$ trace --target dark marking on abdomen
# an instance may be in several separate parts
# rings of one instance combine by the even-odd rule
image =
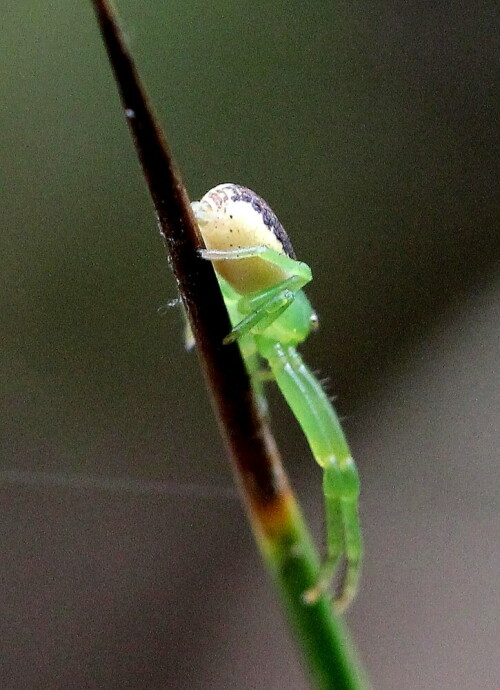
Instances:
[[[276,215],[264,199],[248,188],[235,184],[229,184],[220,188],[210,196],[218,208],[224,206],[227,199],[226,193],[229,195],[232,201],[242,201],[251,204],[252,208],[260,214],[265,225],[269,227],[281,244],[286,255],[295,260],[296,256],[292,245],[288,235]]]

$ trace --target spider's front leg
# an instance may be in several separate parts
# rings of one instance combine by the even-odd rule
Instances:
[[[214,262],[224,262],[257,260],[252,267],[253,272],[258,274],[260,261],[276,268],[277,283],[241,297],[238,303],[238,310],[244,317],[240,322],[234,325],[232,331],[224,340],[226,344],[234,341],[254,329],[258,332],[262,332],[280,316],[283,312],[294,300],[297,292],[307,283],[311,281],[312,275],[309,266],[265,246],[257,246],[231,250],[200,250],[201,257]]]
[[[335,600],[336,611],[343,612],[355,597],[359,581],[363,548],[358,510],[359,490],[359,477],[353,459],[349,456],[340,461],[335,457],[331,457],[323,468],[323,489],[327,528],[327,559],[322,565],[316,586],[304,594],[305,602],[314,603],[320,595],[327,591],[334,576],[342,556],[345,562],[345,570],[341,581],[339,593]]]
[[[339,611],[344,610],[355,596],[360,575],[362,554],[362,539],[358,513],[359,477],[345,437],[334,408],[320,384],[307,367],[294,347],[287,346],[262,336],[255,336],[259,352],[268,362],[277,384],[293,412],[307,439],[314,457],[323,470],[323,487],[327,532],[327,557],[321,568],[316,586],[304,593],[304,601],[313,603],[328,589],[342,558],[346,564],[335,605]]]

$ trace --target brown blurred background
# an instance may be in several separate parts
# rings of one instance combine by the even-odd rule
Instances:
[[[312,266],[315,279],[308,292],[321,317],[322,329],[302,348],[307,362],[328,379],[357,457],[363,481],[362,512],[367,546],[362,592],[347,617],[376,688],[481,689],[498,687],[499,605],[498,491],[500,243],[495,165],[497,150],[495,2],[399,2],[177,2],[122,0],[118,3],[130,42],[193,199],[223,180],[243,183],[267,198],[289,231],[299,256]],[[4,0],[1,56],[0,411],[0,686],[5,689],[307,688],[306,683],[237,499],[194,355],[183,351],[180,311],[156,312],[176,293],[89,2],[44,3]],[[274,426],[286,461],[319,541],[323,539],[321,478],[295,422],[277,393],[271,391]]]

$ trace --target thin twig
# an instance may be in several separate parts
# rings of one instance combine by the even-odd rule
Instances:
[[[224,435],[253,501],[262,506],[272,503],[289,489],[280,466],[276,446],[267,425],[258,413],[251,390],[250,382],[237,345],[222,345],[222,339],[232,329],[211,263],[199,257],[197,250],[203,246],[184,186],[140,80],[109,1],[94,1],[103,37],[119,89],[124,110],[157,214],[160,230],[166,242],[180,293],[189,318],[205,375],[209,382]]]
[[[106,0],[92,0],[120,94],[124,110],[157,214],[160,230],[166,242],[180,293],[189,318],[204,374],[211,392],[221,431],[229,450],[235,472],[259,546],[269,567],[276,579],[317,687],[351,690],[365,687],[341,622],[333,616],[325,597],[313,605],[305,605],[301,594],[316,581],[318,570],[318,558],[283,469],[276,445],[266,420],[259,412],[237,344],[222,345],[223,337],[232,329],[212,266],[200,257],[197,250],[202,244],[181,178],[173,162],[163,134],[157,122],[126,45],[111,3]]]

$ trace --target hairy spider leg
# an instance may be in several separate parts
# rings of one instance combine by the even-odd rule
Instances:
[[[302,360],[296,349],[261,335],[256,335],[255,339],[259,353],[267,360],[281,391],[305,434],[314,457],[323,470],[323,483],[327,528],[327,558],[321,569],[317,585],[303,595],[306,601],[313,603],[329,586],[343,555],[345,561],[345,571],[335,603],[338,610],[344,610],[355,595],[359,578],[363,546],[358,513],[359,477],[339,421],[330,401],[319,383]]]

